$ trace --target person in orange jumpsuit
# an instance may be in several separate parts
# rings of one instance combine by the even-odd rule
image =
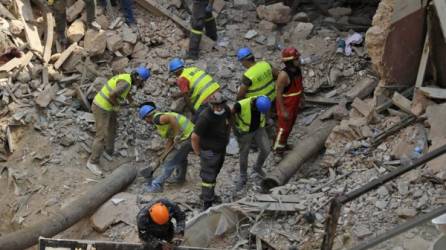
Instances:
[[[300,55],[297,49],[293,47],[289,47],[282,50],[282,61],[284,62],[285,66],[279,74],[276,83],[276,100],[277,122],[276,137],[273,149],[277,152],[281,153],[292,148],[287,144],[287,140],[297,118],[303,93],[303,88],[302,81],[303,83],[302,72],[300,66]]]

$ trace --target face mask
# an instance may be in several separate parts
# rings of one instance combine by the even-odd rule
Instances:
[[[219,115],[219,116],[224,114],[225,113],[225,109],[220,110],[222,111],[214,111],[213,110],[214,114]]]

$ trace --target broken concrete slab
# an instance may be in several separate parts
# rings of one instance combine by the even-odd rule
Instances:
[[[137,199],[136,195],[134,194],[122,192],[115,195],[101,206],[90,218],[92,224],[94,229],[99,232],[104,232],[111,226],[119,222],[123,222],[131,226],[136,226],[136,215],[138,214],[139,210],[136,199]],[[116,204],[112,203],[114,199],[122,199],[122,201]]]
[[[116,33],[112,31],[108,31],[107,34],[107,49],[113,52],[117,51],[118,50],[123,46],[123,42],[124,42],[122,37]]]
[[[291,41],[297,41],[305,39],[310,35],[314,27],[315,26],[311,23],[299,22],[290,33],[289,36],[288,40]]]
[[[127,57],[122,57],[114,60],[111,65],[112,68],[115,73],[120,73],[124,72],[124,69],[128,66],[129,60]]]
[[[79,19],[78,19],[72,23],[67,30],[67,37],[71,43],[78,42],[84,37],[85,33],[85,25],[83,21]]]
[[[378,83],[378,81],[372,78],[363,78],[350,89],[345,95],[349,100],[352,100],[356,98],[364,99],[365,98],[372,94]]]
[[[362,115],[366,118],[367,122],[371,122],[374,117],[375,113],[374,108],[373,106],[358,98],[355,98],[351,106]]]
[[[84,42],[84,47],[88,52],[91,56],[102,54],[105,51],[107,43],[107,39],[106,32],[102,30],[99,31],[91,29],[88,29],[85,35]],[[82,1],[84,0],[79,0]]]
[[[395,92],[392,98],[392,103],[398,107],[403,111],[407,113],[411,114],[411,101],[402,95],[397,92]]]
[[[266,20],[261,20],[258,25],[259,30],[263,31],[264,32],[271,32],[277,29],[277,25],[276,24]]]
[[[133,32],[133,30],[126,25],[124,25],[121,30],[121,35],[124,42],[128,42],[132,44],[136,44],[138,38],[137,34]]]
[[[266,5],[260,5],[257,9],[257,15],[258,15],[260,19],[264,19],[277,24],[284,24],[288,23],[291,19],[291,8],[285,5],[281,2],[275,4],[264,6]]]
[[[36,98],[35,100],[36,104],[42,108],[43,108],[47,107],[52,100],[56,97],[56,87],[53,85],[49,86],[47,86]]]
[[[78,0],[66,10],[67,21],[69,22],[73,22],[82,12],[85,6],[85,1],[81,0]]]
[[[440,99],[445,100],[446,98],[446,89],[435,87],[420,87],[419,90],[421,92],[427,97],[434,99]]]

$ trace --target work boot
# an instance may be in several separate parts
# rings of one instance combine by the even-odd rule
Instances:
[[[193,52],[189,51],[186,54],[185,59],[195,60],[193,61],[195,61],[199,59],[199,57],[198,53]]]
[[[167,183],[172,184],[181,185],[185,183],[187,181],[185,180],[187,179],[183,178],[176,176],[177,177],[170,178],[166,181]]]
[[[236,181],[235,186],[236,192],[239,192],[245,188],[247,181],[248,180],[244,179],[241,178]]]
[[[266,173],[260,168],[253,168],[253,172],[257,174],[261,177],[263,178],[266,177]]]
[[[99,167],[99,165],[91,162],[88,159],[86,167],[94,174],[100,176],[104,175],[103,174]]]
[[[149,184],[151,185],[146,185],[143,190],[144,193],[162,193],[163,191],[163,187],[156,184]]]

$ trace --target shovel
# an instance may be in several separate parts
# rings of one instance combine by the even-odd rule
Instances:
[[[151,168],[149,167],[145,168],[140,171],[141,176],[142,176],[147,179],[152,179],[153,175],[154,172],[160,167],[164,160],[171,151],[175,148],[175,144],[172,144],[169,148],[165,149],[159,158],[157,163],[156,163],[155,167]]]

